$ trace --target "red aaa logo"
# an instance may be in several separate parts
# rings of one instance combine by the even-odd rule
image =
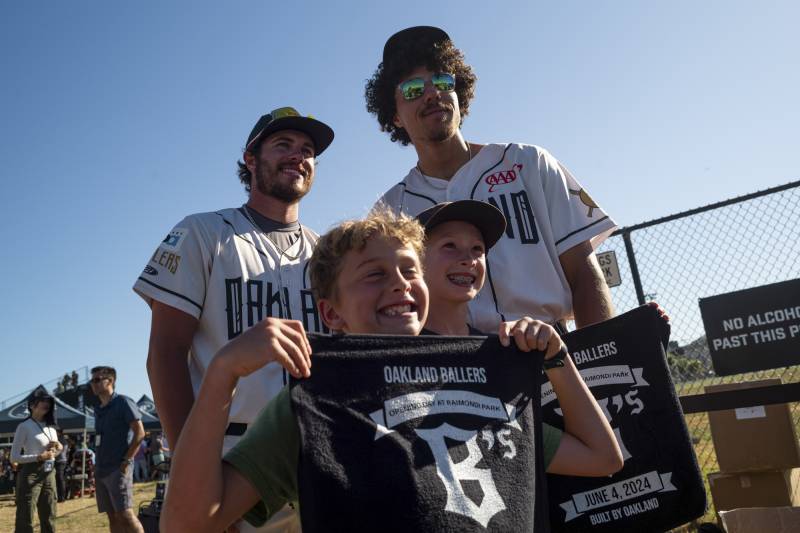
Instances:
[[[514,164],[511,169],[503,171],[499,171],[490,175],[485,178],[485,182],[490,186],[487,192],[493,192],[495,186],[511,183],[517,179],[517,172],[523,168],[522,164]]]

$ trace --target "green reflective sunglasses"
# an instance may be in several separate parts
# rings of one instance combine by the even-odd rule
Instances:
[[[416,77],[401,82],[398,86],[405,100],[414,100],[424,95],[426,78]],[[431,84],[439,91],[449,92],[454,90],[455,86],[455,75],[448,73],[435,73],[430,77]]]

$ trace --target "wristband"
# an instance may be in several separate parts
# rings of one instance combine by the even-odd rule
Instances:
[[[549,370],[565,366],[565,359],[568,355],[567,347],[562,347],[560,351],[551,358],[544,360],[542,365],[544,370]]]

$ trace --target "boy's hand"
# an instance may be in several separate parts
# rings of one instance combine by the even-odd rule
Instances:
[[[277,362],[295,377],[309,377],[311,349],[301,321],[272,318],[267,318],[255,325],[223,347],[215,356],[231,373],[236,378],[247,376],[271,362]]]
[[[654,307],[657,311],[661,319],[668,323],[670,322],[670,318],[667,314],[665,310],[656,302],[655,301],[651,301],[646,304],[650,306],[650,307]]]
[[[523,351],[539,350],[545,352],[545,359],[549,359],[561,350],[564,345],[560,337],[553,327],[543,322],[528,317],[524,317],[516,321],[504,322],[500,324],[499,336],[501,344],[505,346],[510,346],[510,339],[512,335],[518,348]]]

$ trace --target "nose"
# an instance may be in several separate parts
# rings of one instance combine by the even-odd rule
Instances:
[[[392,290],[404,293],[410,292],[411,288],[411,283],[403,274],[400,270],[396,270],[393,275],[392,284]]]
[[[461,256],[459,261],[462,265],[466,266],[470,266],[474,265],[477,260],[477,258],[472,251],[473,250],[463,249],[460,254]]]
[[[425,80],[424,85],[423,99],[427,102],[441,99],[440,92],[433,84],[432,80]]]
[[[298,147],[293,149],[287,154],[286,158],[293,162],[301,162],[304,158],[302,151],[302,148]]]

